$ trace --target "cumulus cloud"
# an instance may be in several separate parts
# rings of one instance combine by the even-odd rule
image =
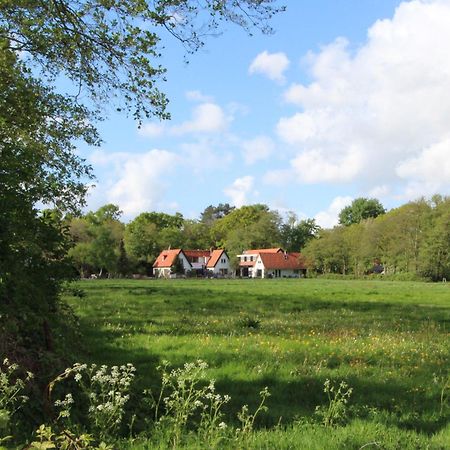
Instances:
[[[145,137],[158,137],[164,134],[166,127],[164,123],[157,123],[152,122],[144,124],[138,129],[138,134]]]
[[[450,40],[450,0],[414,0],[400,4],[392,19],[379,20],[369,29],[366,43],[354,52],[345,39],[339,38],[316,53],[309,53],[305,59],[312,80],[310,84],[293,84],[284,92],[284,100],[299,107],[299,112],[288,117],[282,117],[277,124],[277,133],[281,140],[291,146],[298,153],[291,161],[291,170],[300,182],[313,183],[359,182],[368,191],[388,192],[393,190],[402,191],[406,197],[422,189],[448,192],[450,188],[448,159],[450,138],[448,125],[450,121],[450,55],[447,44]]]
[[[328,208],[324,211],[319,212],[314,218],[317,224],[323,228],[331,228],[338,224],[339,219],[338,218],[339,214],[343,208],[351,204],[353,199],[352,197],[346,196],[342,197],[340,196],[333,199],[333,200]]]
[[[157,123],[152,122],[143,124],[137,133],[146,137],[159,137],[163,135],[181,136],[188,134],[211,134],[225,132],[229,124],[233,119],[233,115],[225,112],[222,107],[211,101],[204,101],[210,99],[197,91],[192,91],[189,95],[189,99],[202,102],[193,107],[190,119],[179,124]]]
[[[183,165],[193,171],[197,177],[202,177],[206,174],[228,167],[233,160],[233,154],[227,150],[224,150],[221,142],[216,139],[209,139],[205,138],[188,143],[184,143],[180,146]]]
[[[228,123],[228,118],[220,106],[214,103],[202,103],[194,108],[191,119],[179,125],[172,126],[172,132],[175,134],[198,133],[211,133],[224,131],[227,127]]]
[[[243,176],[245,177],[238,178],[228,187],[223,190],[224,194],[230,198],[231,204],[237,207],[240,207],[246,204],[248,195],[252,193],[254,184],[254,176]]]
[[[142,212],[157,209],[163,209],[167,206],[164,202],[164,198],[172,177],[175,168],[179,162],[179,156],[165,150],[154,149],[147,152],[137,154],[124,152],[108,153],[101,151],[96,152],[90,159],[93,164],[110,170],[110,182],[106,183],[103,192],[94,194],[98,197],[102,197],[103,202],[118,204],[125,216],[131,217]]]
[[[286,54],[282,52],[274,53],[269,53],[265,51],[257,55],[250,65],[249,70],[249,74],[254,74],[256,73],[264,75],[274,81],[281,83],[285,83],[285,78],[284,73],[289,66],[290,62]]]
[[[267,159],[272,153],[274,149],[274,145],[273,141],[269,137],[261,135],[249,140],[242,142],[242,151],[244,160],[246,164],[250,165],[255,163],[258,161]]]
[[[208,103],[213,101],[213,97],[203,94],[202,92],[198,90],[192,90],[186,92],[186,98],[191,101],[198,102],[203,102]]]

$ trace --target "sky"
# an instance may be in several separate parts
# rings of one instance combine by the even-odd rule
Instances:
[[[158,86],[169,98],[170,121],[147,120],[140,129],[131,119],[113,113],[98,127],[104,141],[100,148],[79,147],[79,152],[93,167],[97,179],[89,194],[87,209],[94,210],[107,203],[117,204],[123,212],[123,220],[128,221],[145,211],[180,212],[187,218],[197,219],[206,206],[227,202],[237,207],[247,204],[263,203],[283,214],[293,210],[300,219],[313,218],[323,227],[335,226],[339,211],[357,197],[378,198],[388,210],[425,195],[450,193],[450,0],[284,0],[287,10],[273,18],[274,34],[266,35],[256,32],[251,36],[232,24],[227,25],[222,36],[209,38],[205,47],[184,61],[185,52],[180,43],[168,36],[162,36],[164,47],[161,62],[167,69],[166,80]]]

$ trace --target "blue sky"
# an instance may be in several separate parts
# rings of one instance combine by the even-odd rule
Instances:
[[[392,0],[286,0],[287,11],[272,21],[275,34],[266,36],[256,32],[252,37],[230,23],[222,36],[209,39],[205,48],[189,57],[189,65],[183,61],[184,50],[177,41],[163,35],[164,55],[160,62],[167,68],[167,80],[159,86],[168,96],[172,121],[147,121],[140,130],[132,120],[113,114],[99,127],[105,144],[99,149],[80,148],[80,154],[93,165],[98,180],[88,199],[88,209],[95,209],[106,203],[117,203],[124,212],[124,219],[129,220],[144,211],[182,212],[187,218],[197,218],[207,205],[228,202],[236,205],[264,203],[281,212],[293,211],[301,218],[314,218],[324,227],[334,226],[339,211],[358,196],[376,197],[388,208],[434,193],[450,194],[450,53],[447,46],[450,41],[450,0],[400,2]]]

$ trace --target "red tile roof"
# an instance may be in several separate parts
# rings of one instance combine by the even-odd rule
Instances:
[[[270,249],[265,249],[245,250],[243,253],[243,255],[267,254],[277,254],[284,251],[280,248],[268,248]],[[255,257],[253,261],[240,261],[239,264],[240,267],[253,267],[255,264],[257,257]]]
[[[250,254],[269,253],[278,253],[284,251],[280,248],[271,248],[267,249],[244,250],[243,254]]]
[[[164,250],[160,253],[155,262],[153,265],[154,268],[166,268],[170,267],[174,264],[176,257],[183,251],[180,249],[173,249],[169,250]]]
[[[266,270],[267,269],[279,269],[277,270],[290,269],[295,270],[306,269],[302,259],[300,257],[300,253],[261,253],[260,256]]]
[[[220,258],[225,251],[222,249],[216,249],[218,250],[214,250],[211,252],[211,256],[207,263],[207,267],[210,268],[211,268],[215,267]]]
[[[186,257],[190,258],[197,257],[209,257],[211,253],[209,250],[183,250],[184,253]]]

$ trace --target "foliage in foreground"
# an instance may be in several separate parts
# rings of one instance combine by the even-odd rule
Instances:
[[[55,448],[69,450],[110,450],[120,448],[138,449],[163,448],[247,448],[304,448],[304,444],[311,448],[359,448],[370,446],[387,449],[420,449],[425,445],[431,449],[445,449],[445,443],[450,433],[450,428],[445,429],[430,438],[414,432],[406,432],[376,421],[369,422],[356,419],[350,421],[348,403],[353,390],[342,380],[339,385],[326,379],[324,389],[328,399],[327,404],[317,406],[316,411],[319,421],[300,419],[286,429],[279,425],[271,430],[255,430],[255,421],[258,415],[267,411],[266,401],[270,395],[267,387],[260,391],[260,403],[252,414],[245,404],[237,414],[239,425],[227,424],[223,408],[230,400],[230,396],[217,393],[214,380],[206,381],[207,364],[200,360],[172,370],[166,361],[159,369],[163,383],[155,396],[150,390],[144,391],[143,400],[132,408],[127,408],[135,370],[132,364],[113,367],[79,364],[67,369],[48,385],[49,400],[54,390],[59,390],[59,399],[53,402],[55,413],[51,423],[39,425],[26,448],[40,450]],[[11,419],[27,399],[22,393],[31,374],[24,380],[12,377],[17,367],[4,360],[4,369],[0,369],[0,444],[17,441],[17,436],[6,435],[7,431],[14,431]],[[138,414],[144,416],[145,430],[138,435],[132,431]],[[128,420],[129,438],[123,438],[123,430]]]

